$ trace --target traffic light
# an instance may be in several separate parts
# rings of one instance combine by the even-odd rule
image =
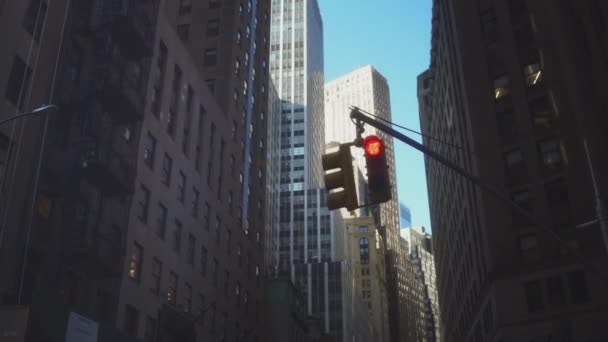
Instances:
[[[324,178],[325,186],[328,191],[327,200],[327,207],[332,210],[344,207],[350,211],[355,210],[358,206],[357,192],[356,192],[350,145],[340,145],[338,151],[332,153],[326,154],[322,156],[322,165],[325,172]],[[335,170],[329,173],[327,171]]]
[[[386,159],[384,142],[377,135],[370,135],[364,139],[363,144],[366,162],[368,183],[368,200],[369,204],[383,203],[391,199],[391,188]]]

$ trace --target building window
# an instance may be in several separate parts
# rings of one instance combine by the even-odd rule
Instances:
[[[204,326],[204,315],[208,309],[205,305],[206,299],[205,301],[205,296],[202,294],[200,293],[198,294],[199,298],[199,315],[201,318],[199,322],[200,322],[200,324]]]
[[[237,58],[235,61],[235,75],[238,75],[240,71],[240,60]]]
[[[211,211],[210,204],[207,202],[205,202],[204,224],[204,229],[207,231],[211,230],[210,229],[210,219]]]
[[[239,242],[239,244],[237,244],[237,251],[236,249],[238,265],[240,267],[242,267],[242,246]]]
[[[359,240],[360,254],[360,260],[361,264],[368,264],[369,262],[369,240],[366,238],[362,238]]]
[[[192,0],[180,0],[179,7],[179,14],[182,15],[188,14],[192,12]]]
[[[206,116],[206,109],[201,105],[199,108],[199,116],[197,132],[195,151],[195,160],[194,162],[195,166],[195,170],[200,173],[201,167],[201,148],[202,140],[204,129],[204,124]]]
[[[211,178],[212,180],[213,174],[214,150],[215,152],[214,146],[216,127],[214,123],[211,123],[209,139],[208,152],[208,156],[207,179],[207,183],[209,187],[212,187]]]
[[[185,174],[181,171],[179,173],[179,179],[177,187],[178,192],[177,197],[178,201],[184,204],[185,194],[186,178]]]
[[[208,252],[206,248],[207,247],[201,246],[200,265],[200,269],[201,275],[205,277],[207,273],[207,266]]]
[[[176,30],[179,37],[183,42],[187,41],[189,36],[190,25],[188,24],[178,24]]]
[[[199,200],[200,194],[198,190],[194,187],[193,186],[192,193],[192,203],[191,212],[192,216],[196,218],[198,217],[199,207]]]
[[[550,127],[555,117],[555,113],[549,100],[547,96],[544,96],[537,99],[530,101],[529,105],[533,124],[538,127],[543,127],[545,128]]]
[[[132,306],[127,304],[125,307],[124,330],[127,333],[133,336],[137,336],[138,328],[139,314],[139,310]]]
[[[555,168],[559,168],[563,165],[562,151],[560,142],[554,138],[550,138],[539,142],[538,145],[539,155],[540,153],[541,162],[544,167],[553,169]]]
[[[217,287],[218,281],[218,269],[219,267],[218,260],[214,258],[213,260],[212,267],[212,277],[214,286]]]
[[[135,243],[131,252],[129,266],[129,272],[128,274],[131,279],[139,282],[141,277],[142,264],[143,260],[143,247],[137,243]]]
[[[209,48],[205,50],[204,55],[204,66],[208,67],[211,66],[215,66],[217,62],[217,49],[213,48]]]
[[[227,299],[229,292],[230,275],[230,272],[227,270],[225,270],[224,285],[224,294]]]
[[[26,95],[27,95],[32,71],[19,56],[15,56],[6,88],[6,98],[13,104],[22,110]]]
[[[545,307],[542,288],[540,281],[531,281],[524,284],[524,288],[526,300],[529,312],[536,312],[544,309]]]
[[[359,228],[359,232],[364,233],[370,232],[369,231],[369,230],[368,226],[360,226]]]
[[[159,51],[157,59],[157,64],[156,68],[159,76],[154,78],[153,91],[151,97],[151,110],[155,117],[159,118],[162,99],[162,88],[164,84],[165,72],[167,57],[168,53],[166,45],[160,40],[159,47]]]
[[[172,159],[169,155],[165,153],[163,161],[163,167],[161,177],[162,184],[163,183],[168,186],[170,183],[171,176],[172,170]]]
[[[575,304],[582,303],[588,301],[590,297],[588,292],[587,281],[585,271],[581,270],[576,270],[578,271],[569,272],[567,276],[568,285],[570,296],[572,300]]]
[[[185,289],[184,298],[185,306],[184,308],[186,312],[192,312],[192,295],[193,291],[192,290],[192,286],[187,283],[185,283]]]
[[[165,237],[166,228],[167,216],[167,208],[161,203],[159,203],[159,208],[157,220],[157,228],[155,233],[162,239],[166,238]]]
[[[156,321],[153,317],[147,316],[146,318],[144,330],[144,342],[155,342],[156,328]]]
[[[545,192],[548,208],[550,212],[550,217],[553,222],[554,228],[559,229],[569,228],[571,225],[570,207],[568,186],[564,179],[560,178],[552,181],[545,184]]]
[[[170,272],[169,281],[167,292],[167,303],[170,305],[176,305],[177,299],[177,292],[178,276],[175,272]]]
[[[181,250],[181,242],[182,228],[182,224],[179,220],[175,219],[174,226],[174,228],[172,236],[172,247],[173,251],[179,254]]]
[[[239,45],[240,45],[242,37],[242,33],[241,30],[238,30],[236,33],[236,44]]]
[[[557,275],[556,276],[552,276],[546,279],[547,293],[549,304],[552,309],[558,309],[563,307],[566,303],[565,293],[562,281],[561,276]]]
[[[227,230],[226,233],[226,251],[227,255],[230,255],[231,253],[231,230]]]
[[[508,75],[504,74],[494,79],[493,86],[494,84],[494,91],[495,99],[498,100],[503,98],[509,95],[511,89],[510,88],[510,79]]]
[[[152,293],[157,294],[159,294],[160,290],[162,273],[162,265],[161,261],[155,258],[153,259],[152,268],[152,284],[151,289]]]
[[[237,307],[240,307],[241,303],[241,285],[237,280],[235,288],[236,304]]]
[[[26,31],[33,36],[36,41],[39,41],[44,25],[46,14],[47,9],[47,5],[46,1],[38,0],[31,0],[23,20],[23,26]]]
[[[207,36],[210,37],[214,37],[218,35],[219,34],[220,26],[220,19],[209,19],[207,25]]]
[[[188,241],[188,246],[186,260],[189,265],[194,265],[195,253],[196,238],[191,234],[189,234]]]
[[[156,144],[156,140],[153,135],[149,132],[148,133],[145,140],[144,147],[144,161],[147,166],[151,168],[153,167],[154,161],[155,150]]]
[[[534,62],[524,66],[523,70],[526,83],[527,86],[533,86],[539,84],[542,80],[542,71],[539,63],[538,62]]]
[[[146,223],[147,221],[148,214],[148,210],[150,198],[150,192],[146,186],[142,185],[140,187],[140,198],[138,204],[138,217],[142,222]]]

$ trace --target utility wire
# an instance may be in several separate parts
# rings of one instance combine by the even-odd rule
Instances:
[[[475,154],[466,150],[462,146],[448,142],[444,140],[431,136],[395,123],[385,119],[380,116],[374,114],[364,110],[355,106],[350,106],[350,109],[356,109],[363,113],[376,118],[390,125],[400,128],[404,130],[435,141],[443,144],[449,146],[462,150],[473,155]]]
[[[32,193],[31,203],[27,233],[26,246],[20,280],[18,295],[18,302],[20,305],[22,295],[25,272],[27,267],[27,261],[30,239],[37,196],[42,163],[45,150],[50,116],[46,115],[44,126],[37,166],[34,187]],[[68,16],[71,5],[71,0],[68,0],[66,4],[58,48],[55,63],[52,80],[49,97],[49,103],[53,103],[57,77],[64,40],[65,33]],[[46,27],[46,21],[44,26]]]

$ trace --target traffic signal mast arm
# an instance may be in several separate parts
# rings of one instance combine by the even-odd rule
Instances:
[[[469,173],[469,172],[448,160],[441,155],[427,148],[423,145],[405,135],[380,121],[364,114],[355,107],[351,111],[350,118],[356,121],[357,126],[367,124],[405,143],[423,153],[427,156],[437,161],[446,166],[470,181],[484,190],[490,193],[499,199],[508,204],[520,214],[537,226],[552,232],[549,228],[538,222],[533,215],[496,189],[490,185],[486,184],[479,178]],[[358,132],[362,131],[360,127],[356,127]],[[555,237],[559,239],[556,235]]]

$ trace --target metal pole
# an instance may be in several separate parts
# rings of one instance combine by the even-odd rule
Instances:
[[[53,113],[57,111],[58,107],[54,105],[47,105],[42,107],[41,107],[29,112],[19,114],[0,121],[0,125],[28,116],[37,115],[43,114],[47,112],[49,113]]]
[[[608,226],[607,217],[604,206],[603,201],[600,194],[598,185],[591,159],[589,150],[586,138],[583,142],[587,159],[589,169],[591,176],[593,186],[596,199],[596,211],[597,219],[599,223],[605,245],[606,250],[608,253]]]
[[[350,117],[359,123],[365,123],[378,129],[405,143],[444,165],[471,182],[494,196],[500,200],[507,204],[525,218],[532,224],[551,236],[562,245],[569,249],[570,248],[566,242],[548,226],[537,220],[532,214],[505,195],[500,191],[492,186],[484,182],[478,177],[473,175],[464,169],[453,163],[441,155],[427,148],[423,145],[399,132],[383,123],[376,120],[364,114],[356,108],[351,110]]]
[[[469,172],[448,160],[441,155],[427,148],[411,138],[406,136],[400,132],[362,113],[357,109],[351,111],[351,118],[370,125],[380,130],[405,143],[451,169],[463,177],[467,179],[484,190],[490,193],[502,201],[507,203],[519,213],[531,222],[540,227],[546,228],[544,225],[537,221],[535,217],[523,208],[492,186],[483,182],[480,178],[469,173]]]

